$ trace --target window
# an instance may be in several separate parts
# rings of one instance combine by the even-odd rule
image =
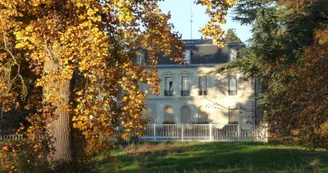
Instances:
[[[229,61],[233,61],[237,56],[237,51],[233,49],[231,51],[230,49],[229,60]]]
[[[167,124],[173,124],[174,122],[174,110],[171,106],[167,106],[166,108],[165,106],[164,113],[164,122],[162,123]]]
[[[144,52],[140,52],[140,55],[137,57],[136,62],[142,64],[144,60],[145,56],[145,53]]]
[[[190,94],[190,76],[182,76],[181,79],[181,96],[189,96]]]
[[[238,109],[236,108],[230,108],[229,106],[229,124],[238,124]]]
[[[191,60],[191,51],[189,50],[185,50],[184,53],[185,58],[184,59],[184,64],[190,64]]]
[[[190,113],[190,108],[187,106],[183,106],[181,109],[181,123],[189,123],[191,122]]]
[[[198,124],[206,124],[210,121],[208,121],[208,116],[209,116],[207,108],[204,106],[202,106],[198,108]]]
[[[207,77],[205,76],[200,76],[199,79],[199,95],[207,95]]]
[[[165,77],[165,88],[164,95],[167,96],[173,96],[173,77]]]
[[[236,95],[237,93],[237,77],[234,75],[230,75],[228,78],[228,83],[229,95]]]

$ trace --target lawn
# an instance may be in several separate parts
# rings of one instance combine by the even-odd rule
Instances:
[[[116,150],[111,153],[115,159],[111,160],[104,160],[102,166],[99,168],[102,173],[119,172],[161,173],[190,172],[200,173],[203,172],[223,172],[227,173],[248,172],[277,172],[281,173],[286,172],[296,172],[300,173],[317,172],[328,172],[328,152],[321,150],[312,150],[296,146],[276,145],[272,144],[252,143],[222,142],[214,142],[210,143],[200,142],[178,143],[180,142],[172,143],[147,143],[124,145],[120,145]]]

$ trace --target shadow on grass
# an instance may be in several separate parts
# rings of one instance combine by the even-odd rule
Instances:
[[[189,143],[147,143],[123,147],[112,153],[116,158],[116,161],[105,160],[101,170],[103,172],[192,172],[227,172],[231,173],[240,172],[328,172],[328,152],[313,151],[298,147],[287,146],[256,143],[244,143],[222,142],[205,143],[195,142]]]

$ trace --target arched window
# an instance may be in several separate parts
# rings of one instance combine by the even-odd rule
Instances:
[[[164,113],[164,123],[174,123],[174,110],[171,106],[167,106],[166,108],[165,106]]]
[[[238,124],[238,109],[234,107],[229,107],[229,124]]]
[[[181,109],[181,123],[189,123],[191,122],[190,115],[190,108],[187,106],[183,106]]]
[[[205,106],[201,106],[198,110],[198,123],[208,123],[208,112]]]

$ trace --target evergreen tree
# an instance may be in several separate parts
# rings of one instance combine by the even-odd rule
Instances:
[[[319,0],[311,2],[305,1],[300,2],[296,1],[277,2],[269,0],[244,0],[236,7],[235,12],[236,16],[234,19],[244,24],[251,24],[253,36],[250,47],[242,50],[243,57],[235,61],[219,67],[216,72],[225,73],[230,73],[237,70],[242,72],[249,76],[254,76],[261,79],[263,88],[263,93],[259,96],[259,100],[264,110],[268,122],[271,126],[270,130],[277,137],[286,141],[290,141],[302,143],[310,143],[316,145],[326,146],[328,130],[328,116],[325,110],[328,108],[327,86],[328,74],[325,69],[327,65],[327,28],[328,14],[327,1],[323,0]]]
[[[239,37],[238,37],[233,29],[228,29],[226,34],[225,35],[225,40],[228,41],[232,42],[236,42],[240,43],[241,41]]]

